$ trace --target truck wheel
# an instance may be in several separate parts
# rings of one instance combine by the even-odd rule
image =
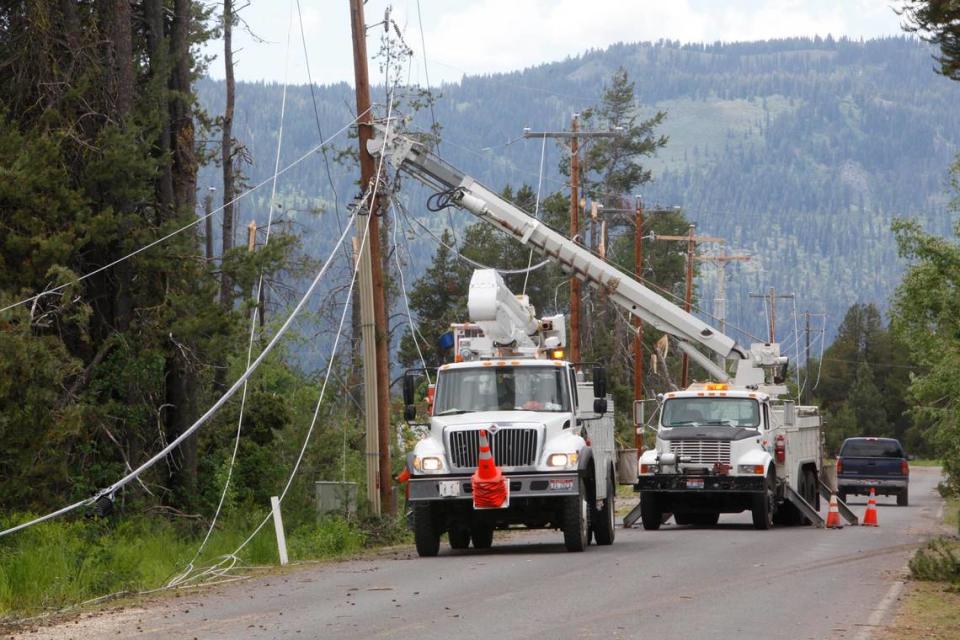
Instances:
[[[768,474],[765,483],[763,492],[752,496],[752,519],[754,528],[760,530],[769,530],[773,525],[774,506],[775,494],[775,480]]]
[[[819,511],[820,507],[820,503],[818,487],[818,481],[816,471],[808,469],[806,472],[807,486],[809,493],[809,497],[805,497],[810,505],[816,510]]]
[[[433,557],[438,554],[441,534],[436,526],[430,503],[415,503],[413,507],[414,535],[416,549],[420,557]]]
[[[590,533],[589,522],[589,507],[586,484],[590,479],[582,476],[579,479],[579,495],[564,497],[563,514],[562,513],[564,542],[567,551],[576,552],[582,551],[588,546]]]
[[[641,519],[644,530],[658,530],[662,522],[662,514],[655,494],[649,493],[641,493]]]
[[[452,549],[462,550],[468,548],[470,543],[470,530],[462,526],[454,526],[449,529],[448,536],[449,544]]]
[[[484,524],[474,526],[470,532],[470,539],[471,537],[475,549],[489,549],[492,545],[494,530],[494,526]]]
[[[897,506],[908,506],[909,503],[908,488],[905,487],[897,496]]]
[[[594,537],[598,545],[609,545],[613,543],[615,538],[615,487],[613,481],[612,475],[609,475],[607,485],[607,497],[604,501],[604,505],[602,509],[598,511],[594,508],[593,517],[594,524],[593,529]]]

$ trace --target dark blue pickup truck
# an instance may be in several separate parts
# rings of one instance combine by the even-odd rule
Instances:
[[[877,495],[896,495],[898,506],[908,506],[909,466],[906,455],[899,441],[890,438],[858,437],[846,439],[841,446],[836,462],[837,484],[838,497],[844,502],[848,494],[868,495],[871,488],[875,489]]]

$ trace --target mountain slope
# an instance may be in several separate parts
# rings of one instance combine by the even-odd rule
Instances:
[[[506,74],[464,78],[460,83],[442,85],[435,113],[443,128],[442,156],[495,189],[524,182],[537,186],[541,142],[518,140],[524,129],[566,129],[571,114],[598,102],[609,75],[622,64],[635,82],[639,109],[645,113],[660,109],[669,112],[663,130],[671,142],[651,164],[655,180],[642,193],[647,204],[681,205],[701,233],[728,238],[727,251],[750,251],[755,260],[728,270],[728,316],[731,324],[765,336],[764,307],[747,294],[770,287],[797,294],[799,308],[826,312],[833,326],[854,301],[885,304],[902,270],[888,225],[895,216],[917,217],[931,230],[947,234],[952,222],[946,210],[946,170],[960,143],[960,86],[933,74],[930,48],[905,37],[857,41],[825,39],[682,46],[669,42],[616,45],[562,61]],[[277,85],[239,84],[236,129],[257,162],[248,172],[254,183],[272,174],[281,90]],[[319,140],[308,87],[289,89],[282,166],[303,154]],[[289,207],[304,209],[333,201],[321,158],[315,156],[281,178],[280,189]],[[343,84],[318,87],[320,124],[327,136],[351,120],[352,90]],[[556,168],[562,150],[548,145],[544,188],[553,191],[565,188]],[[306,220],[308,242],[319,253],[330,235],[310,231],[330,224],[327,213]],[[339,200],[355,195],[354,174],[349,168],[333,165]],[[409,189],[412,211],[438,229],[447,221],[425,211],[420,191]],[[215,114],[222,99],[221,83],[205,81],[201,88],[204,101]],[[435,245],[420,238],[415,244],[415,273],[428,261]],[[712,277],[704,271],[699,292],[703,300],[713,299]],[[264,195],[245,209],[244,217],[266,214]],[[792,333],[792,309],[777,311],[786,324],[781,334]],[[429,127],[429,117],[422,111],[415,120],[420,129]],[[200,185],[218,184],[213,172]],[[455,225],[468,221],[464,216],[454,216]],[[341,148],[355,144],[340,137]]]

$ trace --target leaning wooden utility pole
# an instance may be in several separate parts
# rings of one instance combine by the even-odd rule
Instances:
[[[379,515],[385,507],[389,514],[395,513],[392,495],[389,441],[389,369],[387,349],[387,329],[380,242],[376,164],[367,149],[367,142],[373,137],[370,91],[367,65],[366,32],[362,0],[350,0],[355,77],[361,187],[364,198],[358,232],[362,239],[365,227],[367,236],[360,255],[361,303],[361,329],[364,345],[364,371],[367,438],[367,467],[368,495],[375,514]]]

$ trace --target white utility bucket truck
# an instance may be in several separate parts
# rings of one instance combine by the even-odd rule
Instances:
[[[490,548],[496,527],[561,528],[568,551],[583,551],[592,535],[598,544],[610,544],[614,541],[615,451],[613,419],[607,412],[604,368],[594,366],[592,383],[585,383],[573,364],[564,359],[566,333],[563,314],[538,319],[526,296],[513,296],[495,270],[475,270],[470,283],[468,305],[471,323],[453,325],[455,362],[438,367],[429,435],[418,442],[407,460],[409,502],[412,506],[416,549],[421,556],[437,555],[441,534],[446,531],[451,548]],[[470,479],[477,468],[481,429],[488,433],[491,453],[507,484],[507,501],[497,508],[476,508]],[[405,418],[415,420],[415,374],[408,372],[404,380]]]
[[[788,365],[777,344],[756,343],[746,348],[653,291],[581,245],[559,233],[434,155],[419,141],[378,128],[367,149],[374,155],[384,157],[391,165],[437,191],[443,202],[463,209],[488,222],[559,265],[567,273],[606,293],[607,299],[643,320],[646,324],[675,338],[679,348],[711,375],[713,388],[701,385],[663,395],[661,416],[655,448],[642,453],[635,488],[641,495],[641,505],[623,521],[629,526],[640,516],[646,529],[655,529],[673,512],[680,522],[713,524],[719,514],[752,510],[755,527],[766,529],[776,521],[799,522],[804,518],[822,525],[817,509],[818,496],[829,491],[819,478],[821,463],[821,421],[816,407],[801,407],[779,399],[787,392],[782,383]],[[841,504],[841,513],[854,523],[857,518]],[[723,359],[720,366],[697,346]],[[681,409],[690,411],[690,417],[678,418]],[[412,470],[413,479],[422,478],[422,471]]]

